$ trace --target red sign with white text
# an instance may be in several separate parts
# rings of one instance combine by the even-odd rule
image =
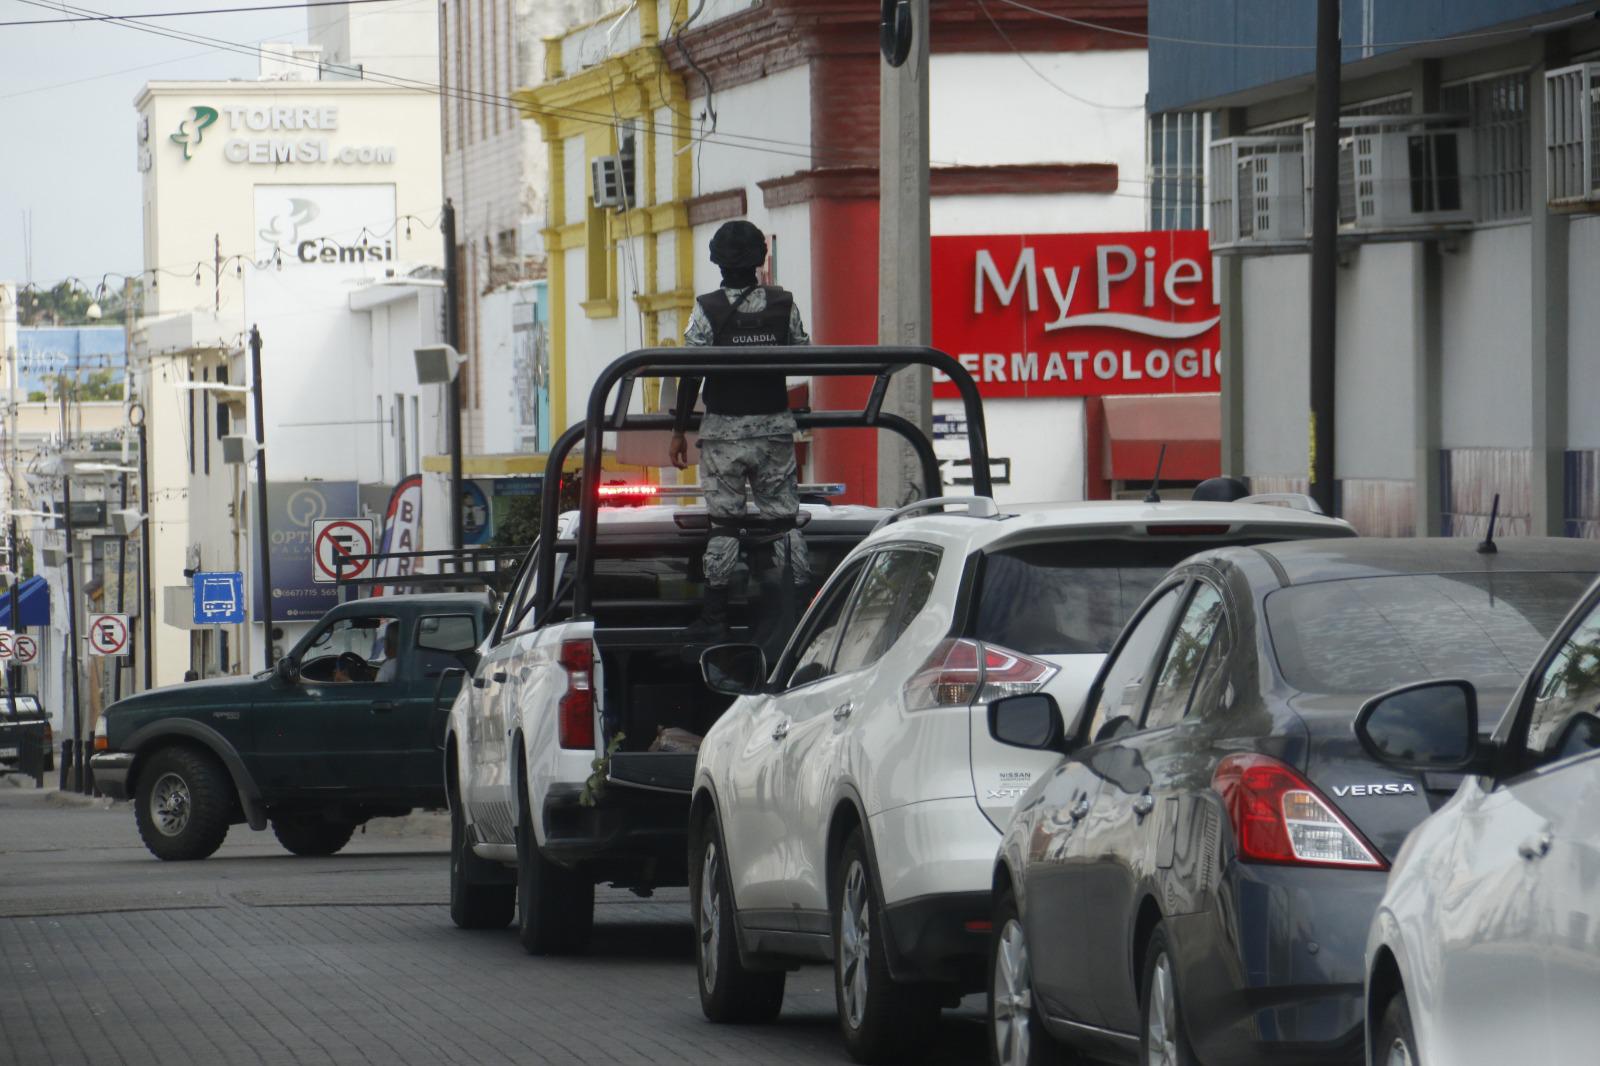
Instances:
[[[1043,397],[1217,392],[1221,384],[1220,313],[1213,284],[1208,233],[1188,230],[1121,233],[934,237],[932,241],[933,345],[963,362],[986,397]],[[934,396],[944,398],[959,396],[949,379],[935,373]]]

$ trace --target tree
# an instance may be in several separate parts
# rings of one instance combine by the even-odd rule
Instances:
[[[51,398],[60,401],[63,397],[82,402],[121,401],[124,397],[123,384],[113,369],[106,368],[91,372],[80,381],[75,374],[64,373],[49,375],[46,379],[51,385]]]
[[[107,290],[98,298],[71,282],[63,281],[47,290],[24,288],[18,295],[18,313],[19,325],[25,327],[44,326],[120,324],[124,320],[126,311],[121,291]],[[88,312],[91,304],[99,303],[101,313],[98,319],[91,319]]]

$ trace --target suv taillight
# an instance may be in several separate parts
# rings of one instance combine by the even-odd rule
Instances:
[[[593,749],[595,744],[594,725],[594,696],[593,679],[594,651],[592,641],[586,640],[565,640],[561,646],[559,661],[567,675],[567,689],[559,702],[559,743],[563,749]]]
[[[966,638],[943,640],[919,670],[906,684],[903,694],[907,711],[987,703],[1008,696],[1035,692],[1059,670],[1052,664],[1003,647]]]
[[[1295,770],[1274,758],[1254,753],[1237,753],[1223,758],[1214,772],[1212,786],[1222,799],[1232,825],[1240,859],[1252,862],[1328,867],[1387,869],[1387,864],[1344,816]]]

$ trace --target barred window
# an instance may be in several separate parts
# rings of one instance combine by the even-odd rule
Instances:
[[[1476,172],[1478,220],[1493,221],[1524,218],[1529,214],[1531,174],[1531,131],[1528,110],[1528,73],[1514,72],[1442,87],[1441,104],[1445,111],[1470,115]]]
[[[1172,112],[1150,116],[1147,129],[1149,228],[1154,230],[1206,228],[1205,166],[1210,130],[1210,115],[1198,112]]]

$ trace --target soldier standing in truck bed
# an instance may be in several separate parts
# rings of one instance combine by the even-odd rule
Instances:
[[[713,643],[727,639],[729,586],[738,561],[739,540],[718,530],[745,518],[747,489],[761,518],[779,522],[792,521],[799,508],[794,437],[797,425],[789,408],[786,382],[782,373],[710,376],[704,381],[705,413],[699,433],[701,481],[713,527],[705,555],[706,592],[702,617],[685,632],[690,643]],[[759,284],[756,272],[769,253],[764,233],[748,221],[733,221],[720,227],[710,242],[710,258],[722,271],[722,288],[698,297],[684,338],[687,346],[805,345],[810,342],[792,294],[779,287]],[[686,430],[702,384],[698,378],[681,380],[668,458],[680,469],[688,465]],[[795,585],[803,585],[810,577],[805,545],[797,528],[777,542],[777,561],[792,574]]]

